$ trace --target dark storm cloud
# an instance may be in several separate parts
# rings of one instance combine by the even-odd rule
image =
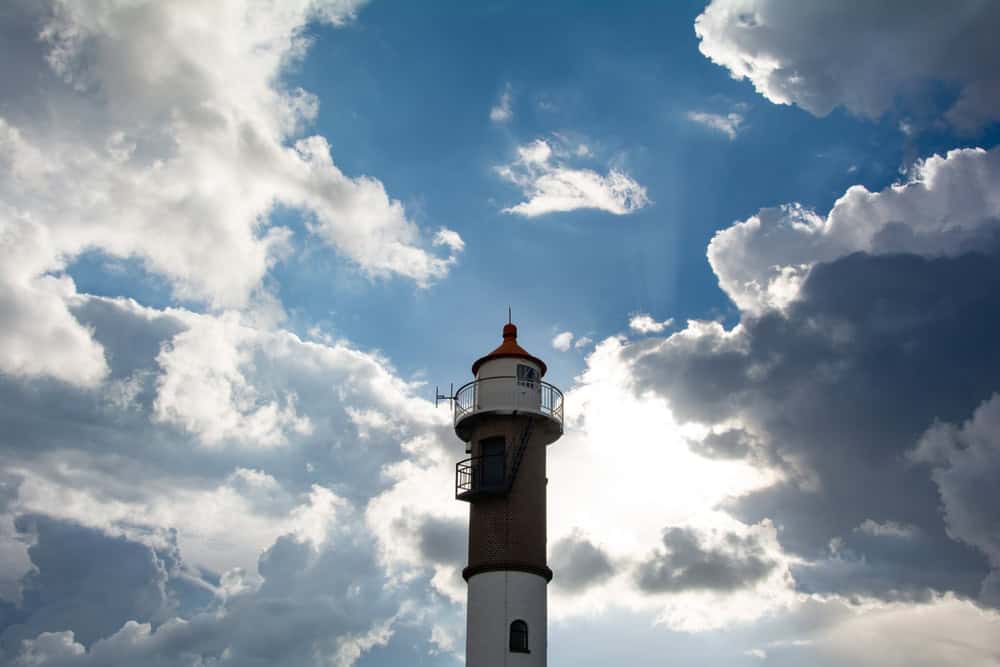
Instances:
[[[117,630],[128,620],[158,621],[170,605],[167,592],[168,564],[149,546],[120,537],[109,536],[98,530],[41,516],[25,516],[16,520],[17,529],[35,541],[27,550],[34,569],[22,579],[22,604],[17,608],[17,621],[2,629],[0,643],[8,654],[17,649],[22,639],[33,637],[40,633],[73,629],[78,641],[86,645]]]
[[[715,459],[739,459],[747,457],[751,452],[755,442],[753,435],[742,429],[730,429],[717,433],[711,433],[701,440],[690,441],[689,446],[696,454]]]
[[[929,588],[975,595],[988,568],[982,555],[946,535],[939,508],[938,490],[925,469],[912,463],[906,455],[935,420],[962,421],[1000,385],[1000,356],[992,353],[1000,334],[1000,258],[986,245],[983,253],[930,259],[909,255],[870,256],[861,253],[816,266],[802,287],[800,298],[783,313],[773,312],[743,321],[742,329],[728,334],[707,327],[700,335],[637,343],[629,349],[638,378],[667,397],[679,418],[712,423],[736,418],[758,437],[770,460],[782,461],[790,480],[739,500],[732,509],[748,522],[770,517],[784,529],[778,534],[783,547],[808,558],[826,558],[830,540],[847,536],[867,519],[913,525],[921,530],[921,541],[904,550],[859,543],[850,546],[879,572],[867,578],[870,593],[897,597],[904,590],[915,596]],[[820,589],[858,588],[859,579],[852,573],[837,584],[813,571],[810,577]]]
[[[374,542],[356,517],[345,517],[345,526],[335,530],[334,540],[318,545],[287,535],[279,538],[259,558],[260,585],[230,592],[199,608],[179,609],[178,591],[194,584],[174,541],[156,549],[126,537],[108,536],[100,531],[38,515],[19,519],[18,526],[33,531],[37,541],[30,551],[34,569],[25,579],[25,603],[0,606],[0,619],[6,619],[0,664],[18,664],[17,655],[33,664],[52,666],[127,666],[143,664],[177,667],[199,664],[276,665],[302,666],[315,664],[316,655],[333,655],[353,641],[383,642],[398,607],[399,586],[391,590],[374,554]],[[418,590],[427,584],[422,579],[412,584]]]
[[[10,473],[5,470],[0,470],[0,514],[6,514],[17,497],[19,492],[19,488],[23,478],[19,475]]]
[[[916,463],[929,465],[941,496],[942,509],[949,533],[954,538],[979,548],[990,560],[993,572],[982,582],[981,599],[996,606],[1000,606],[1000,522],[997,509],[1000,505],[1000,394],[995,394],[978,407],[970,419],[963,424],[935,423],[924,436],[919,445],[910,455]]]
[[[4,90],[0,94],[3,100],[3,118],[16,121],[38,116],[38,110],[44,107],[43,99],[59,92],[60,79],[45,60],[46,45],[40,36],[45,26],[53,18],[54,10],[50,1],[12,0],[0,6],[0,42],[4,47],[5,56],[0,63],[0,81],[4,81]],[[71,102],[72,95],[61,95],[59,102]]]
[[[791,570],[799,589],[811,593],[836,594],[850,598],[876,595],[885,600],[926,602],[932,599],[934,591],[952,590],[959,587],[966,592],[974,591],[981,577],[980,571],[976,570],[963,574],[961,559],[949,566],[950,554],[940,549],[939,539],[926,536],[918,529],[911,533],[887,533],[872,534],[861,529],[855,529],[846,537],[833,539],[827,557],[805,563],[792,565]]]
[[[556,542],[552,547],[550,563],[553,570],[559,574],[553,579],[554,584],[560,588],[575,592],[584,590],[592,585],[599,583],[614,573],[614,566],[609,556],[602,549],[580,534],[574,533]]]
[[[447,564],[461,567],[465,562],[467,551],[468,530],[466,521],[434,517],[428,517],[423,521],[418,530],[418,545],[423,556],[434,563]]]
[[[737,589],[751,586],[769,575],[776,567],[776,562],[769,558],[756,537],[727,534],[719,545],[706,545],[696,532],[688,528],[667,528],[662,537],[664,549],[658,551],[639,565],[636,571],[636,581],[640,589],[649,593],[679,592],[693,590],[733,591]]]
[[[162,350],[170,349],[178,333],[188,331],[193,317],[145,309],[125,301],[84,297],[73,312],[104,347],[110,368],[109,381],[88,390],[45,378],[26,380],[0,375],[0,452],[5,463],[0,472],[0,507],[9,512],[33,511],[62,514],[104,525],[119,503],[135,503],[135,523],[116,522],[105,531],[39,514],[19,520],[25,539],[35,540],[29,551],[34,570],[24,581],[24,601],[0,600],[3,665],[22,655],[40,665],[188,665],[214,660],[243,665],[312,665],[316,655],[334,655],[359,641],[358,654],[389,636],[378,628],[392,620],[405,599],[425,597],[426,577],[389,589],[375,551],[376,539],[357,516],[344,515],[337,542],[318,546],[291,535],[279,539],[259,558],[259,575],[201,572],[182,560],[177,540],[192,537],[185,516],[172,519],[178,525],[144,526],[167,494],[210,491],[236,495],[255,516],[291,521],[294,511],[315,488],[335,489],[347,505],[361,506],[387,486],[381,467],[401,456],[400,440],[420,434],[429,447],[436,446],[445,427],[422,421],[423,403],[412,405],[405,387],[375,358],[349,347],[306,344],[293,337],[263,338],[248,348],[247,377],[264,397],[295,393],[295,410],[311,417],[315,429],[277,448],[225,442],[210,448],[179,426],[158,421],[155,410]],[[439,520],[426,527],[423,546],[431,557],[459,563],[464,554],[464,527]],[[391,430],[371,430],[362,448],[346,407],[377,409],[398,420]],[[73,500],[64,508],[52,499],[68,493]],[[26,478],[34,495],[24,496]]]

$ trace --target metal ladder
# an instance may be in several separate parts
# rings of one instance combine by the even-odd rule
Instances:
[[[534,421],[534,417],[529,415],[529,417],[522,433],[518,447],[514,454],[509,475],[507,481],[505,494],[509,494],[512,488],[533,430]]]

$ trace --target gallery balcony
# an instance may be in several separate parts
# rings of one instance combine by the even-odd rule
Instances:
[[[456,463],[456,498],[462,500],[471,502],[489,496],[501,496],[506,494],[509,490],[506,455],[502,453],[472,457]]]
[[[467,443],[472,437],[476,426],[486,417],[497,415],[525,415],[534,418],[534,431],[545,434],[545,441],[552,442],[563,434],[563,394],[558,388],[544,381],[520,379],[512,375],[477,379],[464,385],[457,390],[454,397],[454,428],[461,439]]]

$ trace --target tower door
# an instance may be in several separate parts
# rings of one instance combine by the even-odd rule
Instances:
[[[482,458],[482,484],[486,487],[497,487],[502,486],[505,480],[506,459],[505,452],[505,437],[492,437],[484,439],[480,442]]]

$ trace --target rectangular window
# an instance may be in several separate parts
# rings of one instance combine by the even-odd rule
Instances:
[[[538,380],[538,370],[531,366],[523,364],[517,364],[517,385],[529,388],[535,388]]]

